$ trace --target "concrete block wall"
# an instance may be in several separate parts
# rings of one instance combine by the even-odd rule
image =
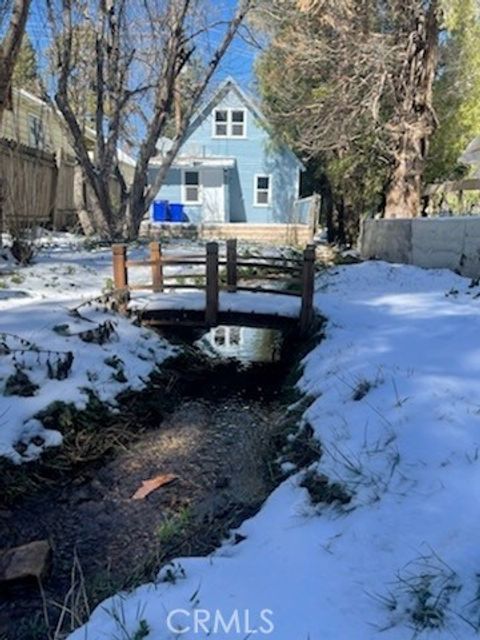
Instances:
[[[366,259],[374,258],[392,262],[408,264],[428,268],[448,268],[465,276],[475,278],[480,277],[480,217],[451,217],[449,218],[431,218],[380,220],[366,220],[363,224],[360,243],[362,257]]]

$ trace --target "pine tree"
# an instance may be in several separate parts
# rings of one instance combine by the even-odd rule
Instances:
[[[277,132],[295,146],[303,156],[318,164],[330,183],[338,210],[346,211],[344,204],[372,212],[379,202],[386,217],[412,217],[420,214],[423,185],[428,179],[444,179],[454,172],[459,154],[474,135],[480,133],[480,51],[479,0],[382,0],[359,2],[352,0],[273,0],[265,3],[265,30],[271,38],[258,66],[259,82],[265,109]]]
[[[426,175],[426,182],[437,182],[459,178],[465,171],[465,167],[460,166],[458,160],[461,153],[475,136],[480,134],[480,3],[476,0],[457,0],[451,3],[445,14],[446,35],[441,47],[440,63],[434,88],[434,107],[439,125],[432,139],[428,160]]]
[[[40,91],[39,82],[38,69],[37,54],[27,33],[25,33],[16,62],[12,78],[12,87],[19,89],[25,89],[33,93],[37,93]]]

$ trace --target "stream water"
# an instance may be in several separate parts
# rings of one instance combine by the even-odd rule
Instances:
[[[142,396],[145,402],[157,399],[155,394],[170,392],[172,401],[166,412],[149,418],[150,423],[128,447],[116,448],[114,455],[79,468],[72,477],[43,485],[0,511],[0,548],[8,548],[35,540],[48,539],[52,547],[52,564],[41,593],[37,585],[21,585],[0,595],[0,640],[51,640],[62,607],[68,606],[72,613],[64,617],[62,632],[78,625],[98,602],[121,589],[154,579],[159,567],[173,557],[188,554],[207,554],[215,549],[229,530],[258,509],[276,484],[270,467],[278,452],[278,427],[285,412],[283,394],[285,379],[292,366],[282,355],[282,336],[278,332],[230,327],[219,327],[196,341],[194,348],[197,355],[194,366],[187,359],[164,370],[161,386],[154,384]],[[131,499],[143,482],[163,474],[173,474],[175,481],[154,491],[143,500]]]
[[[213,357],[234,358],[244,365],[250,366],[254,363],[273,363],[281,361],[283,337],[280,331],[269,329],[261,329],[245,327],[227,326],[219,326],[205,334],[196,344],[207,354]]]

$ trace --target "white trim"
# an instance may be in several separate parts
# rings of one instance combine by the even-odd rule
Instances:
[[[196,170],[206,168],[225,168],[223,169],[234,168],[236,165],[236,160],[233,156],[232,158],[210,156],[194,158],[192,157],[179,157],[172,163],[172,168],[180,168],[184,167]]]
[[[211,111],[212,119],[212,139],[247,139],[247,122],[248,110],[244,107],[224,107],[218,106]],[[232,113],[235,111],[242,112],[244,116],[243,123],[243,135],[232,135],[233,126]],[[220,135],[216,133],[216,127],[217,123],[216,118],[216,113],[222,111],[227,112],[227,119],[225,123],[227,133],[224,135]],[[223,124],[222,122],[217,124]],[[239,122],[234,124],[240,124]]]
[[[265,173],[254,174],[254,191],[253,206],[260,208],[267,208],[271,207],[272,199],[272,175]],[[257,182],[258,178],[268,178],[268,203],[259,203],[257,199],[258,191],[259,191]],[[265,191],[265,189],[260,189],[261,193]]]
[[[202,192],[201,190],[202,186],[201,173],[200,169],[194,168],[184,168],[182,170],[182,174],[181,197],[182,203],[186,205],[197,206],[202,204]],[[186,172],[193,173],[198,173],[198,199],[195,201],[191,200],[187,200],[186,193],[187,186],[196,186],[194,185],[186,185],[185,176]]]

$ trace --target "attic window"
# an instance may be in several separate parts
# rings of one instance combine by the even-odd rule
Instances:
[[[245,133],[245,110],[231,110],[231,137],[244,137]]]
[[[215,136],[220,137],[227,137],[228,133],[228,110],[215,110]]]
[[[230,137],[239,138],[244,138],[246,135],[246,111],[243,109],[217,109],[214,111],[213,126],[213,136],[219,138],[226,138]]]

